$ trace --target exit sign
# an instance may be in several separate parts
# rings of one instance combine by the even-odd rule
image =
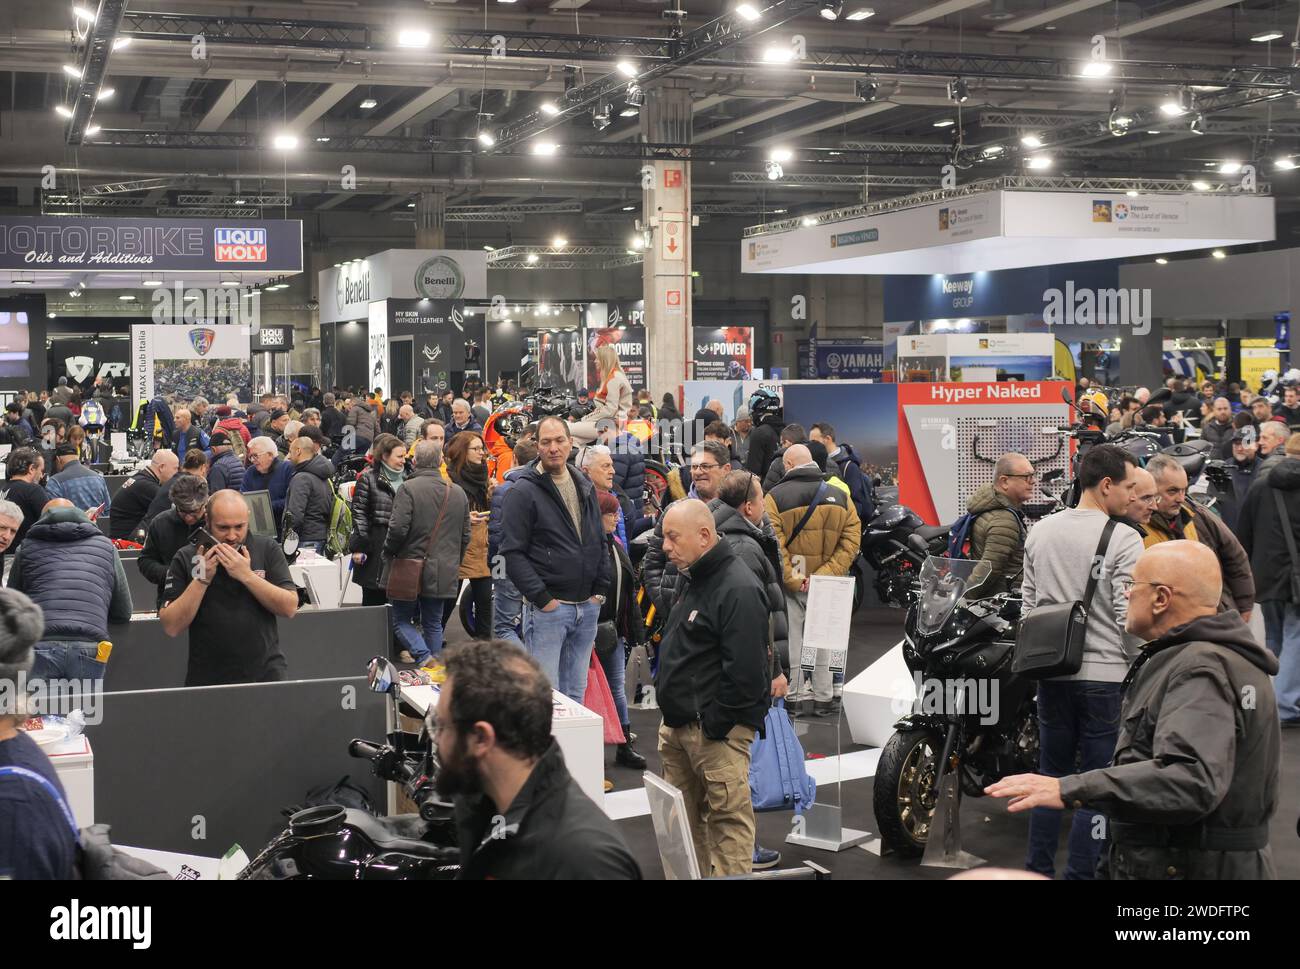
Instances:
[[[683,185],[682,169],[678,168],[670,168],[664,170],[664,187],[667,189],[681,189]]]

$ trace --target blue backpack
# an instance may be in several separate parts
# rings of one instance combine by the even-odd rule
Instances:
[[[784,699],[777,699],[765,717],[764,736],[756,738],[751,749],[751,765],[749,779],[753,809],[757,811],[793,810],[799,815],[815,801],[816,781],[804,770],[805,754],[786,713]]]
[[[950,531],[947,554],[949,558],[958,559],[966,559],[970,557],[970,542],[972,535],[973,526],[980,513],[972,513],[968,512],[957,519],[950,527]]]

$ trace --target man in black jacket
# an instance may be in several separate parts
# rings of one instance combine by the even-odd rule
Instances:
[[[1287,440],[1281,462],[1265,474],[1263,481],[1250,489],[1239,511],[1237,533],[1240,543],[1248,555],[1256,584],[1255,598],[1263,610],[1266,644],[1280,662],[1274,687],[1283,726],[1300,727],[1300,605],[1292,590],[1298,564],[1291,555],[1283,530],[1289,530],[1300,543],[1300,436],[1293,435]],[[1280,497],[1285,516],[1281,514],[1277,504]]]
[[[1099,866],[1098,876],[1121,880],[1255,880],[1275,878],[1268,828],[1279,802],[1281,743],[1269,675],[1278,671],[1274,657],[1258,644],[1236,611],[1217,612],[1222,582],[1214,552],[1197,542],[1181,540],[1156,545],[1141,554],[1128,585],[1127,631],[1147,642],[1125,678],[1119,731],[1112,765],[1062,777],[1028,774],[1009,776],[985,789],[991,796],[1012,798],[1008,810],[1090,808],[1105,814],[1110,857]]]
[[[609,591],[612,578],[609,558],[605,551],[603,523],[593,484],[566,461],[573,446],[568,426],[564,420],[551,416],[538,423],[539,460],[516,477],[503,505],[504,522],[500,550],[505,557],[507,574],[525,601],[523,620],[524,642],[556,688],[579,704],[583,700],[600,607]]]
[[[296,438],[290,448],[289,458],[296,468],[290,481],[285,506],[285,518],[290,519],[303,545],[315,545],[319,549],[327,539],[333,503],[332,479],[334,468],[329,460],[320,455],[318,446],[310,438]]]
[[[782,428],[779,438],[779,447],[775,453],[772,460],[765,470],[756,473],[762,475],[762,486],[765,494],[771,491],[784,477],[786,470],[783,458],[791,446],[808,443],[808,438],[804,427],[797,423],[789,423]]]
[[[150,465],[125,481],[111,501],[109,514],[110,538],[137,541],[135,534],[147,520],[150,506],[162,487],[178,473],[179,463],[174,452],[166,449],[160,449],[154,452]]]
[[[701,873],[709,878],[751,873],[756,830],[748,783],[751,744],[769,709],[771,676],[769,652],[768,605],[763,586],[725,540],[720,542],[709,507],[696,498],[676,502],[664,517],[664,550],[680,572],[675,601],[664,632],[655,684],[663,721],[659,731],[659,747],[665,780],[682,791]]]
[[[612,821],[581,789],[568,772],[557,742],[551,735],[553,702],[550,685],[537,662],[516,645],[500,640],[470,642],[446,651],[446,673],[431,720],[441,766],[436,782],[439,794],[453,798],[460,853],[459,880],[640,880],[640,870]]]
[[[1273,409],[1273,415],[1283,417],[1289,429],[1300,426],[1300,389],[1293,385],[1283,387],[1282,399]]]
[[[10,452],[7,460],[5,481],[0,486],[0,496],[17,504],[23,513],[21,526],[6,551],[11,555],[16,552],[30,528],[40,517],[51,497],[39,483],[44,475],[44,461],[39,452],[31,447],[23,447]]]
[[[178,475],[170,487],[171,508],[156,516],[149,524],[143,548],[137,560],[137,565],[141,574],[158,588],[156,608],[162,607],[167,576],[176,552],[190,543],[193,530],[203,522],[209,491],[207,483],[203,477],[194,475]]]
[[[750,396],[749,411],[754,428],[750,433],[745,468],[760,477],[765,475],[779,448],[779,436],[784,424],[781,400],[773,391],[761,389]]]

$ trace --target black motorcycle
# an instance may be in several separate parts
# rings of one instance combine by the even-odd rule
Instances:
[[[891,504],[881,508],[862,531],[861,556],[875,573],[874,585],[881,602],[904,608],[912,599],[920,569],[929,555],[943,555],[947,547],[949,526],[929,526],[913,511],[905,505]]]
[[[459,870],[459,855],[451,806],[437,801],[434,784],[438,766],[432,735],[426,724],[413,748],[400,731],[390,735],[387,744],[378,745],[362,740],[350,741],[349,755],[369,760],[376,776],[399,783],[417,807],[418,813],[379,818],[365,811],[336,805],[320,805],[298,811],[289,818],[289,827],[267,845],[237,877],[242,880],[451,880]],[[399,689],[398,672],[390,661],[376,656],[369,664],[370,689],[391,695],[395,714]]]
[[[981,796],[985,787],[1006,775],[1037,771],[1039,756],[1034,684],[1010,672],[1021,599],[1007,593],[980,599],[967,597],[989,574],[988,562],[930,557],[921,568],[919,592],[906,617],[903,656],[918,688],[913,712],[899,719],[894,733],[881,752],[874,783],[873,806],[878,829],[885,844],[903,856],[916,857],[925,852],[945,776],[956,773],[958,795]]]

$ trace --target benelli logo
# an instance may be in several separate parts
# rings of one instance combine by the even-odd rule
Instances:
[[[194,349],[200,356],[205,356],[212,348],[214,344],[216,331],[209,328],[190,329],[188,336]]]
[[[945,295],[961,293],[968,295],[972,293],[973,289],[974,281],[970,279],[966,280],[946,281],[942,282],[942,290]]]
[[[151,906],[81,906],[78,899],[73,898],[68,906],[53,907],[50,912],[51,923],[48,936],[55,941],[127,941],[137,950],[149,949],[151,945]]]
[[[215,240],[215,262],[236,262],[243,263],[267,261],[267,243],[266,228],[216,228],[214,232]]]

